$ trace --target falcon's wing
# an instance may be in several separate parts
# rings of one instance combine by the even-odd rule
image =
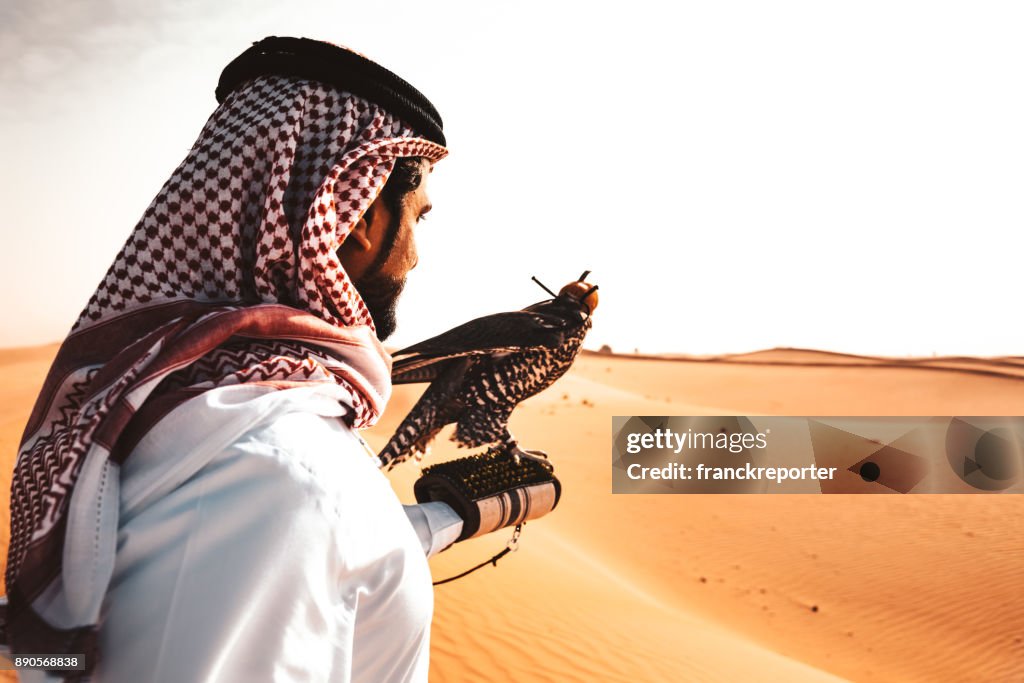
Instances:
[[[556,348],[564,343],[567,334],[577,327],[580,321],[545,312],[524,310],[490,315],[467,322],[439,335],[393,353],[392,383],[396,384],[433,381],[453,359],[507,352],[539,347]]]

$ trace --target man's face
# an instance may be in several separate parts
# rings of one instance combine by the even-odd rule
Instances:
[[[432,208],[427,191],[427,179],[431,170],[430,162],[422,160],[422,179],[417,188],[403,196],[397,214],[381,197],[376,200],[339,251],[339,256],[374,320],[378,338],[383,341],[393,333],[397,325],[396,314],[397,301],[406,281],[407,273],[417,265],[418,258],[415,241],[415,226]]]

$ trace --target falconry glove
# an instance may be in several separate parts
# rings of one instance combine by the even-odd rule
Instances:
[[[560,499],[561,485],[548,466],[536,460],[525,458],[517,459],[504,447],[496,446],[483,453],[427,467],[414,485],[414,493],[418,502],[442,501],[448,504],[464,521],[462,532],[456,542],[486,534],[507,526],[517,525],[546,515],[556,507]]]

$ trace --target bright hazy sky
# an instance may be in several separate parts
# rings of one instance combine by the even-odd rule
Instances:
[[[587,346],[652,352],[713,353],[792,345],[858,353],[1024,355],[1024,320],[1019,307],[1024,229],[1024,8],[1015,2],[648,2],[608,3],[330,2],[32,1],[0,4],[0,120],[2,128],[0,300],[7,309],[0,346],[40,343],[62,338],[153,196],[187,152],[215,105],[213,91],[222,66],[253,41],[268,35],[302,35],[347,44],[393,69],[428,95],[442,112],[451,152],[429,179],[435,209],[419,234],[420,264],[410,279],[394,344],[409,343],[482,314],[522,307],[546,296],[529,279],[534,273],[555,289],[589,268],[602,296]]]

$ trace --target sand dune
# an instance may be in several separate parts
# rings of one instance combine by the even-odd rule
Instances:
[[[1011,530],[1024,524],[1024,501],[1015,496],[611,496],[611,414],[833,414],[868,415],[1023,414],[1024,379],[942,369],[951,359],[879,359],[777,349],[730,359],[697,361],[586,354],[554,388],[524,404],[513,417],[512,430],[528,446],[545,448],[554,458],[566,491],[558,511],[524,529],[521,550],[499,565],[437,590],[434,667],[437,680],[458,680],[464,666],[498,668],[491,680],[615,680],[802,681],[844,679],[858,681],[1024,681],[1024,602],[1016,596],[1024,578],[1024,550]],[[435,560],[435,576],[446,576],[484,559],[501,547],[507,535],[469,542]],[[414,391],[402,386],[396,409],[375,432],[386,435],[414,399]],[[547,651],[568,620],[572,625],[565,637],[578,648],[552,657]],[[438,460],[462,454],[449,443],[439,441],[431,457]],[[1001,360],[957,359],[979,370],[999,369]],[[395,478],[396,490],[407,492],[414,476],[407,472]]]
[[[667,355],[654,356],[646,355],[623,355],[613,356],[597,353],[585,354],[597,357],[611,357],[622,359],[662,361],[667,360],[694,363],[767,365],[779,365],[807,367],[831,367],[844,366],[906,368],[959,372],[1012,379],[1024,377],[1024,357],[997,357],[981,358],[961,356],[941,356],[918,358],[906,358],[867,356],[825,351],[790,348],[777,348],[746,353],[711,356]]]
[[[639,358],[589,353],[551,390],[525,403],[512,418],[512,430],[525,445],[550,452],[564,486],[563,501],[554,513],[525,527],[520,550],[499,563],[437,590],[431,675],[434,681],[989,681],[1024,681],[1024,550],[1017,531],[1024,527],[1024,501],[1016,496],[635,496],[611,495],[610,440],[612,414],[966,415],[1024,415],[1024,358],[887,359],[795,349],[774,350],[720,357]],[[16,442],[54,347],[0,352],[0,434],[7,490]],[[509,534],[500,532],[458,546],[432,561],[436,578],[447,577],[485,559],[503,547]],[[384,419],[367,437],[379,447],[417,397],[418,387],[399,387]],[[391,475],[398,495],[409,502],[416,468],[406,464]],[[429,462],[464,455],[447,440],[436,443]]]

